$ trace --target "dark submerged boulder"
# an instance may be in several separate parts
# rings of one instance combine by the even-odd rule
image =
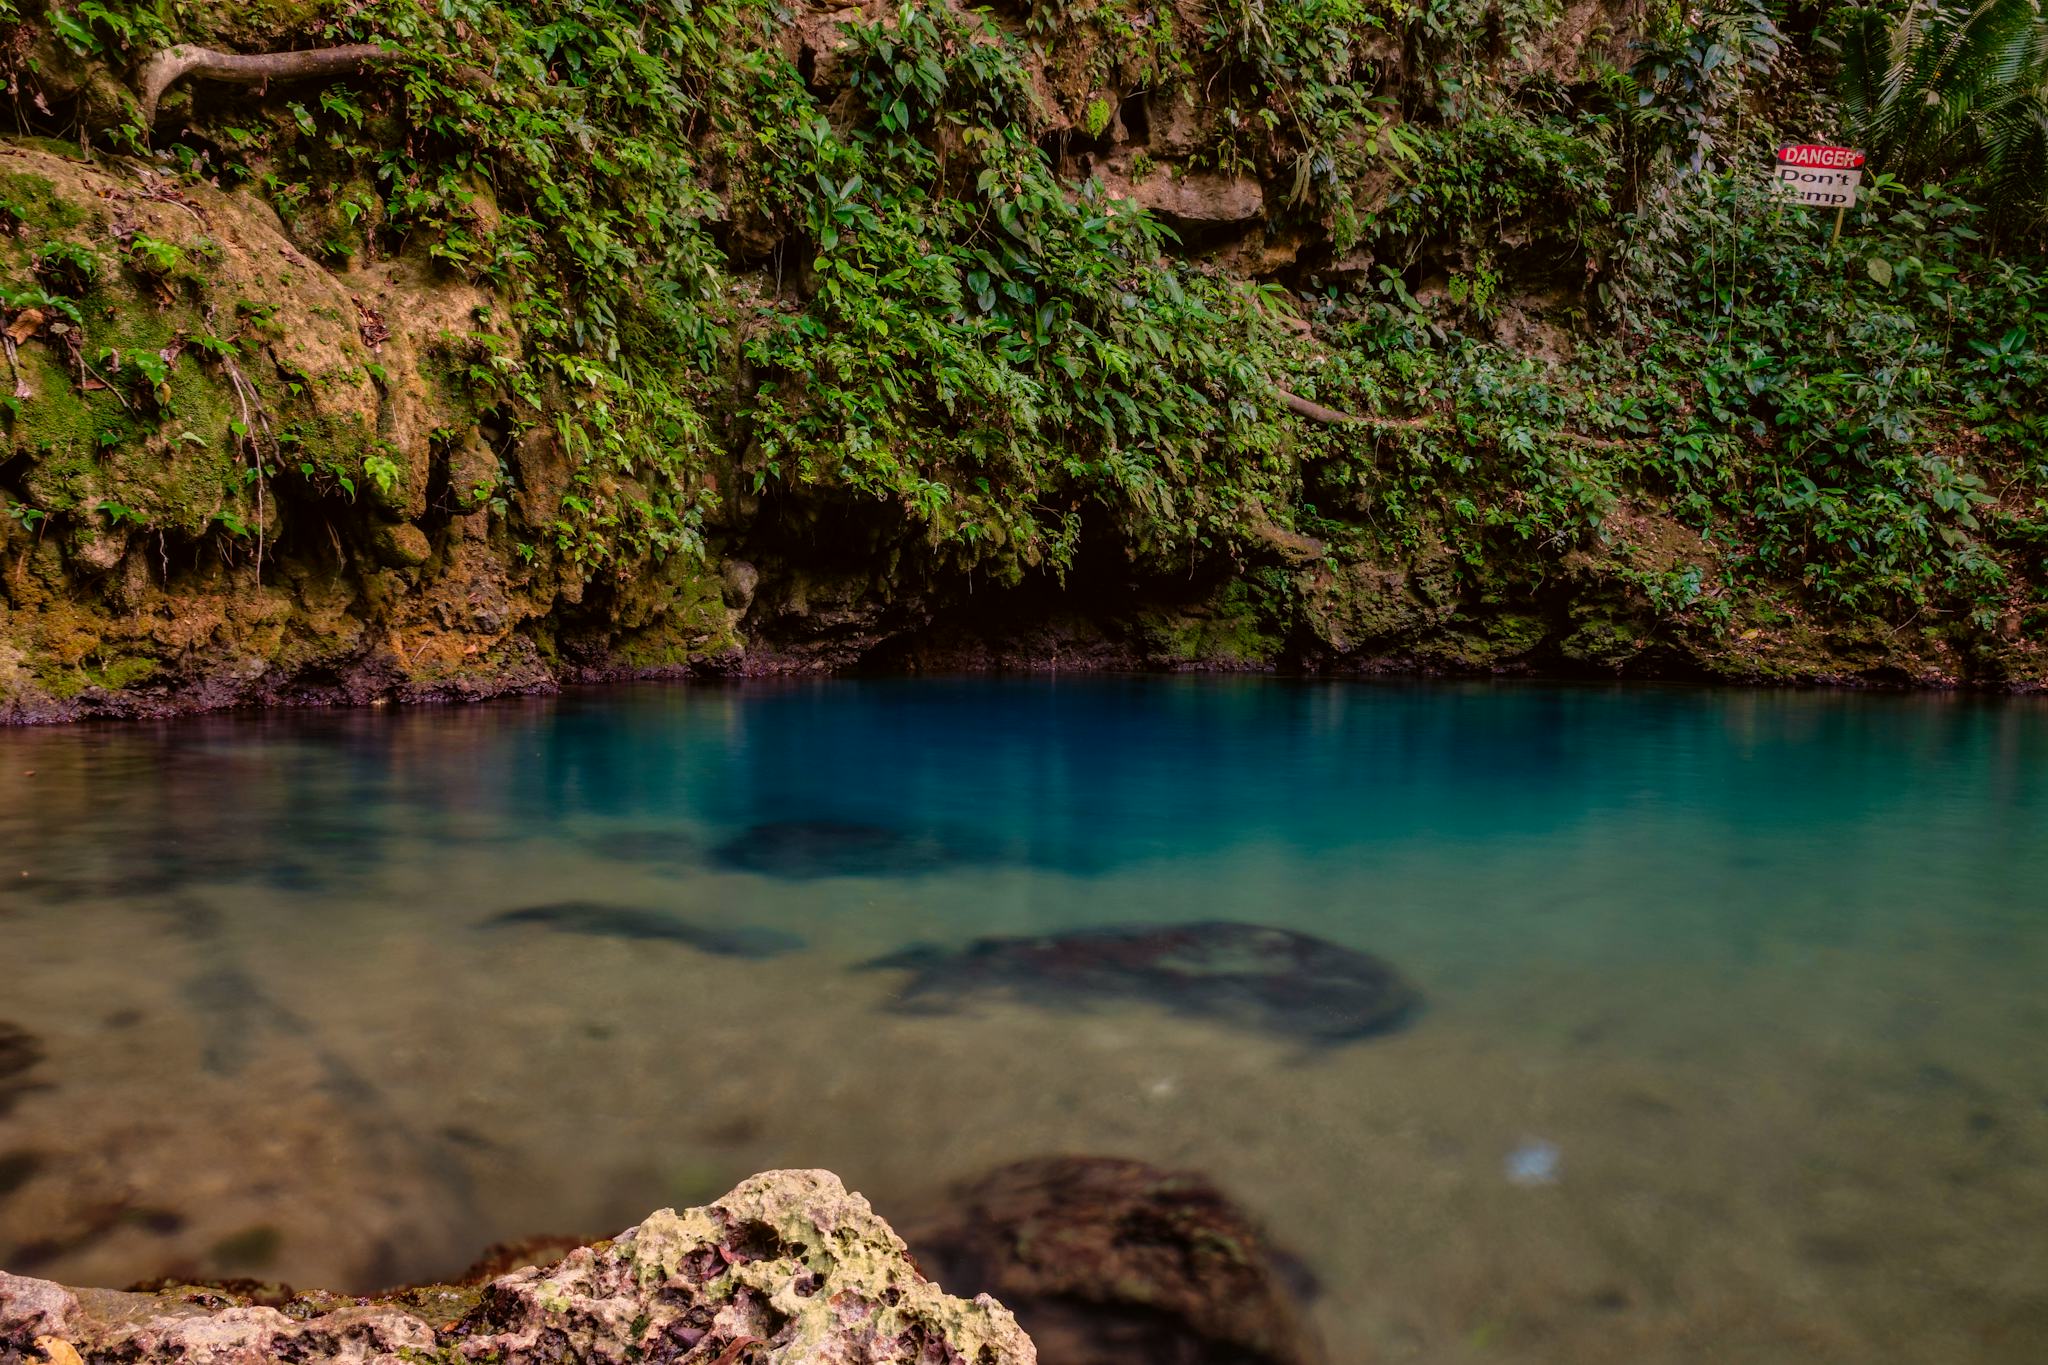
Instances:
[[[666,871],[679,871],[695,868],[702,863],[704,851],[699,842],[686,831],[657,826],[651,827],[601,831],[580,841],[582,848],[613,861],[635,863]]]
[[[1420,1007],[1420,994],[1398,971],[1378,957],[1293,931],[1219,920],[1181,925],[1121,926],[1031,937],[989,937],[953,951],[922,946],[864,963],[867,969],[908,969],[913,975],[896,999],[898,1009],[947,1011],[995,994],[1041,1005],[1077,1005],[1122,998],[1146,1000],[1188,1016],[1213,1018],[1320,1043],[1338,1043],[1390,1031],[1404,1025]]]
[[[911,876],[969,861],[958,847],[930,835],[889,826],[831,820],[770,821],[752,826],[712,850],[712,862],[725,869],[798,880],[845,877]]]
[[[1254,1223],[1205,1177],[1121,1159],[1070,1156],[1033,1159],[1004,1166],[951,1196],[944,1220],[907,1238],[919,1262],[957,1293],[988,1293],[1010,1308],[1036,1345],[1042,1365],[1317,1365],[1325,1356],[1302,1311],[1301,1291],[1289,1283],[1289,1259],[1272,1247]]]
[[[42,1087],[30,1075],[43,1059],[44,1054],[41,1042],[35,1035],[8,1021],[0,1020],[0,1117],[6,1117],[23,1094]]]

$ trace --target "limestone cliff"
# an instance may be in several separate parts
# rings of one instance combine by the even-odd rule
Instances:
[[[1792,578],[1733,568],[1754,528],[1702,529],[1644,464],[1665,437],[1598,428],[1560,408],[1538,473],[1486,470],[1531,441],[1422,375],[1403,393],[1352,380],[1360,318],[1420,329],[1483,316],[1491,347],[1563,391],[1606,257],[1537,199],[1473,232],[1396,240],[1359,224],[1418,212],[1410,138],[1435,49],[1381,28],[1309,44],[1327,70],[1311,85],[1277,33],[1144,5],[1060,21],[1005,13],[981,31],[960,11],[803,8],[794,24],[713,33],[701,52],[747,32],[743,119],[683,76],[673,99],[700,98],[670,138],[611,145],[585,68],[508,56],[530,33],[438,28],[393,0],[368,10],[315,3],[188,15],[178,33],[65,27],[62,6],[26,4],[7,60],[17,88],[63,142],[20,136],[0,147],[0,313],[13,380],[0,484],[0,721],[153,714],[242,704],[476,697],[625,674],[731,674],[848,668],[1073,667],[1501,671],[2038,686],[2044,675],[2028,513],[2006,517],[2008,551],[1977,543],[1972,506],[2007,497],[1968,472],[1926,495],[1963,508],[1942,553],[2001,565],[1965,607],[1811,601]],[[1470,35],[1465,61],[1508,92],[1593,89],[1642,37],[1628,11],[1593,0]],[[189,79],[138,113],[137,68],[171,37],[251,51],[303,49],[321,39],[373,38],[399,69],[250,88]],[[900,246],[913,257],[952,221],[964,273],[900,285],[877,245],[908,201],[874,191],[888,157],[904,160],[957,219],[914,219]],[[1145,288],[1169,314],[1185,288],[1209,300],[1171,336],[1113,316],[1064,341],[1095,304],[1127,310]],[[1055,228],[1100,254],[1103,281],[1070,299],[1055,267]],[[797,188],[763,186],[794,129],[817,141]],[[934,327],[959,330],[979,352],[877,357]],[[579,201],[545,171],[580,147],[594,160]],[[1065,387],[1086,398],[1061,429],[1022,433]],[[1347,406],[1378,392],[1389,410],[1356,416],[1284,388],[1315,383]],[[1016,240],[993,256],[978,236],[999,209]],[[942,317],[904,315],[935,287],[959,294]],[[629,196],[640,173],[680,195],[665,206]],[[1172,235],[1119,237],[1137,207]],[[930,115],[882,90],[903,74]],[[1475,288],[1514,296],[1475,314]],[[867,176],[820,169],[861,155]]]

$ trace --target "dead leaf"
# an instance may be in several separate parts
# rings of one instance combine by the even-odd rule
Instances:
[[[81,1355],[71,1344],[55,1337],[45,1336],[34,1339],[35,1348],[44,1354],[47,1365],[84,1365]]]
[[[7,334],[17,345],[26,341],[38,331],[46,320],[46,316],[40,309],[28,308],[22,311],[7,329]]]

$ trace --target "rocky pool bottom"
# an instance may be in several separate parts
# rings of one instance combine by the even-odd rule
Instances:
[[[2048,729],[2023,704],[1552,689],[1309,688],[1212,684],[854,685],[755,692],[650,691],[440,714],[249,719],[8,736],[0,768],[0,927],[8,957],[0,1045],[0,1269],[75,1285],[240,1278],[352,1292],[449,1279],[494,1241],[606,1238],[660,1207],[704,1206],[756,1170],[829,1167],[872,1201],[949,1293],[985,1288],[1023,1315],[1048,1361],[1231,1347],[1223,1359],[1591,1362],[2035,1362],[2048,1353],[2048,1088],[2041,1067],[2048,943]],[[1044,1207],[1101,1210],[1094,1243],[1048,1235]],[[1153,1301],[1090,1302],[1077,1285],[1154,1283]]]

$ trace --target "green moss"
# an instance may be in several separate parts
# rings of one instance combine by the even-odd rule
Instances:
[[[54,183],[42,176],[25,172],[0,173],[0,214],[36,232],[50,234],[74,228],[86,221],[88,214],[58,194]],[[74,156],[77,149],[69,148]]]
[[[1646,642],[1639,624],[1627,619],[1596,615],[1586,620],[1559,644],[1560,654],[1569,661],[1587,667],[1618,668],[1641,652]]]
[[[1149,660],[1159,664],[1263,666],[1272,663],[1284,645],[1284,638],[1254,611],[1227,609],[1233,604],[1225,603],[1225,609],[1213,615],[1207,612],[1181,613],[1162,611],[1141,613],[1136,622],[1138,637]]]
[[[156,676],[161,667],[156,660],[137,656],[116,659],[102,666],[83,669],[88,684],[110,691],[116,691],[135,686]]]
[[[1525,613],[1503,612],[1487,621],[1484,637],[1499,657],[1513,657],[1525,655],[1540,645],[1549,633],[1548,623],[1540,616]]]
[[[45,344],[31,343],[18,349],[17,363],[34,396],[8,403],[7,430],[15,450],[41,454],[92,456],[118,436],[127,423],[127,415],[114,395],[106,392],[84,393],[77,388],[73,377]]]
[[[615,648],[615,655],[625,666],[638,669],[684,668],[740,647],[741,640],[730,628],[720,577],[708,571],[688,574],[664,585],[661,591],[647,594],[647,600],[630,604],[626,608],[649,619],[647,624],[624,635]]]
[[[135,687],[157,676],[162,668],[158,660],[142,655],[101,652],[103,646],[93,632],[97,623],[81,612],[60,610],[44,623],[47,645],[32,656],[28,668],[37,688],[55,700],[68,701],[91,689],[116,692]]]
[[[50,697],[58,701],[69,701],[91,685],[91,680],[80,670],[54,667],[38,667],[33,670],[33,675],[39,688]]]

